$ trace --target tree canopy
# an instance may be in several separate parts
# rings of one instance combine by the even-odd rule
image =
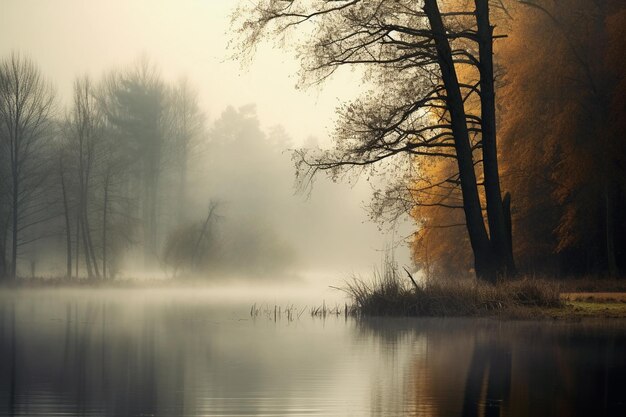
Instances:
[[[298,174],[305,183],[319,171],[328,171],[334,178],[349,169],[393,172],[401,181],[377,195],[383,197],[378,207],[380,213],[396,210],[407,212],[419,205],[462,209],[478,276],[493,282],[500,275],[514,273],[515,268],[511,249],[510,214],[501,193],[497,158],[494,71],[492,48],[495,37],[490,20],[491,7],[486,0],[471,2],[455,2],[440,6],[436,0],[363,2],[359,1],[268,1],[255,2],[248,10],[241,11],[244,46],[252,47],[266,36],[283,35],[307,25],[304,30],[312,32],[299,47],[304,72],[317,81],[322,81],[342,66],[361,67],[372,88],[359,99],[339,109],[334,149],[313,155],[305,150],[296,152]],[[448,177],[433,183],[423,165],[450,158],[456,165]],[[448,196],[459,187],[461,199],[451,204]],[[424,179],[415,187],[410,177]]]

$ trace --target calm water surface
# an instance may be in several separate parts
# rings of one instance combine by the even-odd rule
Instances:
[[[301,416],[318,415],[351,416],[626,416],[626,324],[618,321],[572,323],[538,322],[508,322],[466,319],[397,319],[357,320],[340,318],[312,319],[305,310],[299,320],[273,320],[273,314],[251,319],[249,313],[254,294],[239,297],[209,290],[164,290],[146,290],[63,290],[3,291],[0,295],[0,415],[21,416]]]

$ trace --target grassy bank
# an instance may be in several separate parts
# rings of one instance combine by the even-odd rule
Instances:
[[[387,264],[382,270],[375,273],[373,279],[366,281],[354,278],[342,288],[351,298],[353,302],[352,312],[356,315],[367,316],[497,316],[515,318],[553,318],[560,319],[590,317],[613,317],[626,318],[626,296],[620,296],[615,293],[580,293],[572,292],[564,293],[561,283],[547,280],[525,278],[492,285],[470,280],[434,282],[418,284],[409,273],[400,272],[394,264]],[[571,290],[572,285],[571,281],[565,288]],[[593,282],[586,286],[591,287]]]

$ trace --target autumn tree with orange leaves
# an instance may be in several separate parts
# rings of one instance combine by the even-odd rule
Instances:
[[[585,1],[577,0],[569,3],[567,9],[545,2],[519,7],[513,36],[503,47],[500,59],[508,65],[507,83],[503,88],[502,155],[506,165],[504,180],[515,192],[520,201],[514,219],[520,257],[529,269],[550,269],[566,273],[588,273],[605,272],[616,276],[623,267],[618,260],[626,247],[624,214],[626,209],[626,144],[624,140],[626,100],[626,80],[624,76],[626,61],[626,7],[623,2],[612,0]],[[542,248],[538,254],[534,247]]]
[[[626,65],[626,8],[621,2],[612,0],[580,1],[569,2],[567,8],[547,1],[507,3],[509,15],[498,25],[507,25],[508,38],[496,43],[496,60],[504,75],[497,80],[498,90],[500,153],[503,186],[514,195],[512,215],[513,245],[518,266],[525,272],[566,275],[603,273],[617,275],[626,268],[623,261],[626,248],[626,184],[625,180],[626,142],[623,137],[626,126],[626,82],[623,69]],[[457,221],[438,209],[416,207],[414,217],[432,226],[420,229],[413,245],[415,261],[436,275],[445,276],[471,268],[470,249],[457,227],[438,227],[448,221],[452,226]]]
[[[316,81],[322,81],[340,67],[361,67],[373,88],[369,93],[340,109],[335,149],[315,154],[302,150],[295,153],[299,179],[306,183],[318,172],[325,171],[335,178],[350,170],[392,173],[396,179],[389,188],[379,192],[378,212],[409,211],[416,206],[459,209],[473,255],[473,265],[479,278],[491,282],[515,272],[512,250],[509,207],[501,192],[498,162],[493,54],[494,28],[491,22],[492,5],[486,0],[460,1],[453,4],[433,0],[368,2],[355,0],[285,1],[268,0],[256,2],[239,13],[243,46],[251,49],[266,36],[286,36],[292,31],[312,29],[312,34],[300,47],[303,69]],[[450,176],[434,182],[425,170],[428,164],[451,160]],[[476,102],[476,112],[468,111],[465,104],[469,99]],[[459,69],[468,67],[468,77],[459,77]],[[458,193],[459,198],[454,204],[449,201],[450,193]],[[425,180],[413,187],[415,175]]]

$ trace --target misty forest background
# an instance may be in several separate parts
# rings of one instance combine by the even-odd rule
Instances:
[[[125,68],[106,71],[101,77],[76,76],[71,104],[63,105],[55,94],[54,84],[37,65],[36,58],[17,51],[0,59],[0,275],[6,279],[47,275],[72,278],[110,279],[143,271],[177,277],[222,275],[227,273],[273,275],[296,269],[298,255],[290,242],[316,232],[314,226],[276,209],[293,193],[294,175],[292,155],[298,164],[307,150],[286,151],[294,147],[288,133],[279,127],[262,131],[253,106],[227,109],[210,124],[196,97],[197,86],[187,79],[164,80],[157,64],[144,56]],[[494,41],[500,187],[511,195],[512,247],[518,272],[561,277],[579,275],[622,275],[626,267],[626,117],[626,47],[626,9],[619,0],[589,1],[571,0],[566,7],[517,4],[493,15],[493,23],[508,37]],[[430,278],[472,277],[474,261],[466,229],[456,168],[450,159],[409,155],[410,164],[384,170],[386,181],[371,181],[375,190],[370,209],[373,218],[387,224],[408,213],[415,222],[415,233],[408,238],[415,267]],[[340,109],[334,138],[340,151],[349,123],[370,109],[358,101]],[[310,191],[322,193],[325,207],[295,203],[287,210],[329,210],[342,204],[342,195],[325,188]],[[304,148],[316,150],[316,138],[309,138]],[[483,169],[478,159],[476,171],[480,186]],[[278,223],[292,235],[276,232]],[[468,99],[465,105],[470,110],[475,103]],[[308,181],[298,178],[307,192]]]

